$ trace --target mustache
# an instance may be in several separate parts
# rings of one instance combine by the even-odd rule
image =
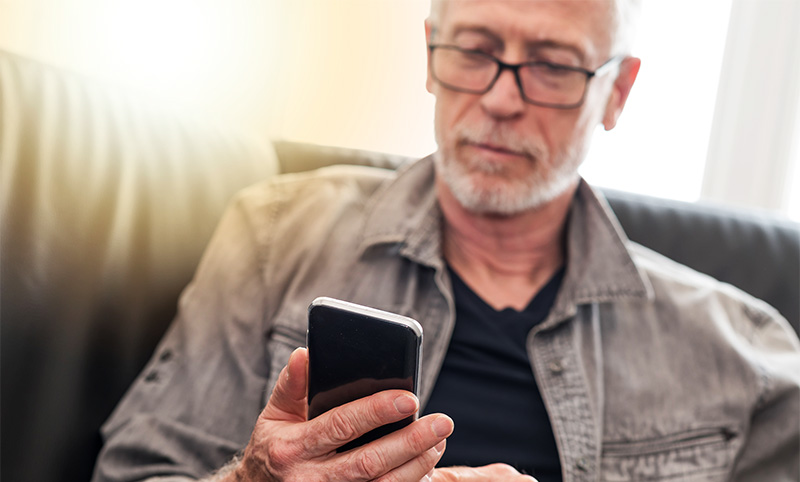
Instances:
[[[510,128],[508,124],[501,124],[483,123],[476,126],[462,124],[455,126],[455,132],[456,138],[460,144],[480,144],[489,145],[524,155],[531,159],[543,158],[544,150],[539,143],[529,138],[521,136]]]

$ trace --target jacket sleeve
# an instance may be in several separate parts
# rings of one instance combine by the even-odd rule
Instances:
[[[787,322],[773,311],[748,310],[749,317],[753,320],[749,351],[762,382],[761,395],[752,415],[747,437],[737,460],[733,480],[739,482],[774,481],[800,481],[800,344],[796,334]]]
[[[105,445],[100,454],[93,478],[94,482],[143,480],[153,477],[162,480],[198,479],[207,476],[230,460],[248,441],[254,424],[262,408],[270,367],[267,347],[263,342],[265,330],[265,285],[259,250],[249,217],[240,197],[226,212],[201,262],[192,282],[182,295],[177,316],[149,362],[102,429]]]

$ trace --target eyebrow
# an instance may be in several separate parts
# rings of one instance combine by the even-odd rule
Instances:
[[[453,39],[464,33],[474,33],[485,36],[494,42],[503,43],[503,41],[501,37],[488,28],[483,26],[476,26],[465,24],[455,26],[453,33]]]
[[[585,53],[577,46],[573,44],[550,39],[526,42],[526,51],[533,52],[540,50],[550,49],[568,51],[574,54],[578,61],[582,63],[585,59]],[[454,41],[462,33],[473,33],[485,36],[493,42],[500,44],[505,43],[502,37],[487,27],[479,25],[462,24],[456,26],[451,34]]]

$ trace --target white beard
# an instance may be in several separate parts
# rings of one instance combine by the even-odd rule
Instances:
[[[552,166],[544,165],[542,160],[547,158],[547,151],[541,146],[527,139],[521,139],[503,124],[493,125],[486,124],[477,129],[456,125],[454,133],[457,145],[465,141],[473,143],[489,143],[503,146],[514,151],[525,153],[533,168],[526,177],[514,177],[504,173],[502,165],[483,162],[479,158],[456,159],[454,154],[443,152],[442,143],[437,132],[440,148],[433,157],[437,174],[446,184],[458,202],[466,209],[475,213],[507,216],[538,208],[553,200],[572,186],[578,177],[577,171],[582,159],[580,149],[571,148],[552,160]]]

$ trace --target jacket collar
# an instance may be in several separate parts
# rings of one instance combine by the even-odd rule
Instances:
[[[570,209],[567,225],[567,264],[564,281],[552,311],[550,318],[559,319],[573,314],[577,305],[608,302],[626,299],[649,299],[653,297],[651,285],[645,273],[638,268],[627,247],[630,242],[619,224],[610,207],[602,196],[591,187],[585,180],[581,179]]]
[[[552,314],[567,316],[575,311],[575,305],[618,300],[626,298],[646,298],[651,296],[652,289],[646,277],[636,266],[626,246],[629,242],[606,201],[585,182],[581,180],[571,207],[567,224],[567,267],[564,280]],[[432,157],[429,156],[401,168],[394,179],[386,183],[373,197],[362,234],[361,253],[379,244],[397,244],[400,254],[415,262],[437,269],[444,268],[441,241],[442,214],[436,197]]]
[[[397,244],[402,255],[418,263],[438,269],[444,266],[441,243],[442,216],[435,191],[434,172],[432,155],[399,168],[396,177],[384,184],[371,200],[362,235],[360,247],[362,253],[375,245],[384,244]]]

